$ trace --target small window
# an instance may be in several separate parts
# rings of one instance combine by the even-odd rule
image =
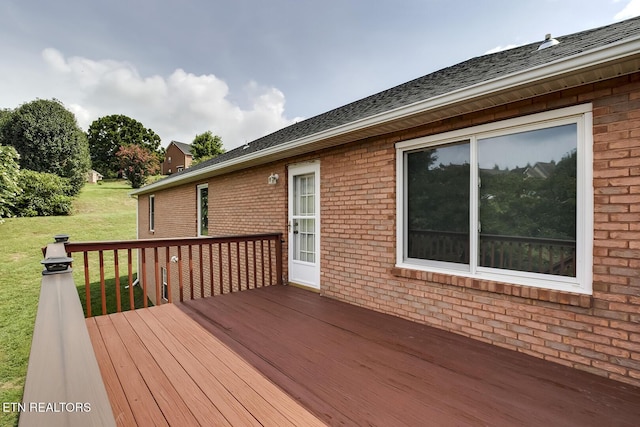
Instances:
[[[172,160],[172,159],[170,156],[167,158],[168,164],[171,164]]]
[[[591,106],[579,106],[398,143],[398,266],[455,274],[475,278],[583,293],[591,293],[592,195],[591,189]]]
[[[164,301],[168,301],[168,285],[167,274],[167,270],[165,267],[161,267],[162,281],[162,298]]]
[[[208,236],[208,184],[197,185],[197,211],[198,219],[197,223],[198,229],[198,236]]]
[[[155,228],[155,196],[150,194],[149,199],[149,230],[154,232]]]

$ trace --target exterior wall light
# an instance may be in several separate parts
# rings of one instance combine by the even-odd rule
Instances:
[[[277,184],[279,177],[279,175],[277,174],[271,174],[268,178],[268,183],[269,185],[273,185]]]

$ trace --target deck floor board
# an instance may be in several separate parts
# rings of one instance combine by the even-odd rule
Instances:
[[[273,287],[177,304],[181,309],[320,418],[331,425],[459,425],[579,425],[583,426],[620,425],[640,425],[640,389],[573,369],[394,317],[346,304],[291,287]]]
[[[202,425],[257,426],[264,425],[295,426],[299,425],[320,426],[324,424],[251,366],[172,304],[88,319],[87,325],[115,416],[119,425],[172,425],[181,426]]]

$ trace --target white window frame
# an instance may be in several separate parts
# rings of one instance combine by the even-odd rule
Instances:
[[[202,217],[201,212],[201,194],[200,194],[202,189],[208,189],[208,184],[199,184],[201,185],[197,185],[196,197],[197,201],[197,236],[200,237],[204,237],[206,236],[201,234],[202,227],[201,226]],[[207,214],[209,218],[208,211],[207,213]]]
[[[154,232],[155,230],[155,195],[149,195],[149,231]]]
[[[521,117],[396,143],[396,267],[417,270],[448,274],[477,279],[592,295],[593,237],[593,131],[592,104],[585,104]],[[477,265],[478,229],[478,192],[477,139],[550,127],[577,123],[577,206],[576,229],[576,277],[568,277],[493,268],[481,267]],[[405,162],[406,154],[411,151],[427,147],[433,147],[468,139],[471,143],[470,211],[470,265],[407,258],[406,218],[407,212],[407,198]]]

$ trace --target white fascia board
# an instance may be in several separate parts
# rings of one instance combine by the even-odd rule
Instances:
[[[201,169],[194,174],[180,175],[174,179],[168,178],[132,192],[132,195],[142,194],[168,186],[178,185],[182,182],[192,182],[213,172],[250,162],[255,160],[309,145],[322,140],[411,116],[420,113],[445,107],[452,104],[463,102],[482,96],[515,88],[521,85],[559,76],[638,54],[640,50],[640,36],[637,36],[574,55],[505,76],[483,82],[371,116],[265,149]]]

